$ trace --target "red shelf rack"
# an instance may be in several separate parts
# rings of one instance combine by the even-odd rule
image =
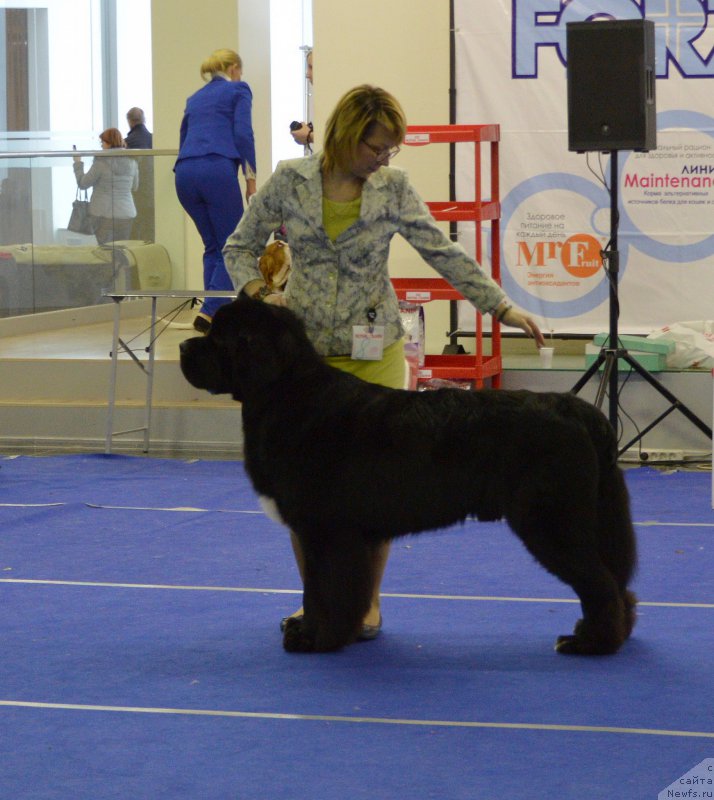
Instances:
[[[482,264],[482,221],[490,224],[490,243],[489,252],[492,277],[500,284],[500,229],[499,156],[500,126],[495,124],[475,125],[408,126],[404,142],[407,146],[424,146],[432,144],[465,142],[474,144],[474,201],[426,202],[436,221],[463,222],[475,222],[475,252],[477,260]],[[502,368],[500,325],[492,319],[491,332],[491,354],[483,354],[483,322],[481,314],[475,311],[475,354],[445,355],[426,355],[424,367],[420,371],[420,379],[440,378],[472,380],[475,388],[482,388],[488,378],[494,388],[499,388]],[[464,297],[442,278],[393,278],[392,282],[398,297],[409,302],[422,303],[438,300],[456,301]],[[490,181],[488,196],[484,196],[483,157],[482,149],[488,149]]]

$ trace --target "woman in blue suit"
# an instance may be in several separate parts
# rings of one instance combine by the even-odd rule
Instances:
[[[178,199],[197,227],[204,245],[204,290],[230,290],[234,288],[223,261],[222,250],[228,236],[234,231],[243,213],[243,204],[237,170],[242,169],[246,185],[246,202],[256,192],[256,166],[254,137],[251,120],[252,92],[248,84],[242,81],[242,61],[237,53],[229,49],[219,49],[203,62],[200,71],[206,85],[188,98],[180,131],[179,153],[174,169]],[[193,324],[195,329],[203,333],[208,331],[213,316],[218,307],[228,300],[221,298],[206,298]]]

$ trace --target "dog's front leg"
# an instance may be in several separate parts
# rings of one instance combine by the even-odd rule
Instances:
[[[324,652],[336,650],[354,641],[361,630],[364,617],[369,608],[372,589],[374,584],[373,569],[374,559],[373,548],[357,535],[350,536],[342,532],[338,541],[328,536],[304,538],[299,536],[304,556],[304,575],[303,618],[291,618],[286,625],[283,642],[285,649],[291,652]]]

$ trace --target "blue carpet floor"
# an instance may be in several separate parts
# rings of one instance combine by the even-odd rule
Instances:
[[[713,590],[714,556],[710,473],[627,471],[640,547],[640,567],[634,588],[642,601],[634,636],[616,657],[571,660],[552,651],[556,635],[570,631],[580,612],[571,591],[539,568],[503,524],[466,523],[451,530],[395,541],[383,586],[385,627],[382,637],[329,655],[297,656],[282,651],[277,622],[300,603],[300,586],[285,530],[264,517],[239,462],[172,461],[114,456],[0,459],[0,646],[0,797],[40,800],[127,798],[134,800],[263,800],[544,798],[653,798],[714,752]]]

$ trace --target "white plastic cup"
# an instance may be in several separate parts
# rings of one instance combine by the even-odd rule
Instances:
[[[551,369],[553,364],[554,347],[541,347],[539,351],[540,357],[541,367],[545,369]]]

